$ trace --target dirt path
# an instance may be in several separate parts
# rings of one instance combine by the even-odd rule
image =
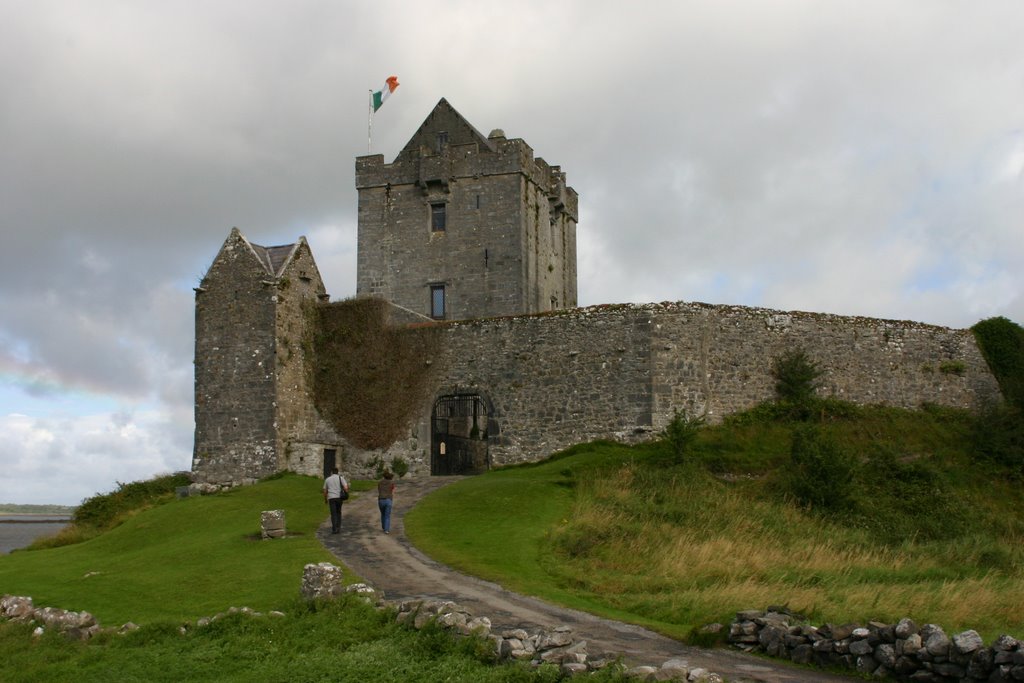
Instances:
[[[453,600],[477,615],[490,617],[495,633],[511,628],[533,629],[564,624],[573,628],[577,636],[586,640],[591,656],[622,654],[628,663],[658,666],[670,658],[686,659],[691,667],[700,666],[723,675],[730,681],[752,681],[768,683],[808,683],[826,681],[849,683],[850,678],[795,668],[730,650],[694,648],[639,627],[560,607],[509,591],[496,584],[462,574],[430,559],[409,543],[404,532],[404,512],[428,493],[461,477],[430,477],[398,482],[390,536],[382,534],[375,492],[364,492],[344,504],[341,534],[331,535],[329,519],[318,529],[318,536],[325,546],[351,570],[392,599],[426,597]]]

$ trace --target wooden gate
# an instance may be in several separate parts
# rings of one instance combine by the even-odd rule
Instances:
[[[488,416],[485,404],[479,395],[450,395],[439,398],[434,406],[432,416],[432,440],[431,475],[454,475],[483,473],[490,465],[487,441]]]

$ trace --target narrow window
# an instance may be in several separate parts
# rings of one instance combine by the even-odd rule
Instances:
[[[435,319],[445,319],[445,285],[430,285],[431,301],[431,317]]]
[[[474,208],[479,209],[481,208],[481,196],[480,194],[476,194],[475,199],[476,207]]]
[[[448,143],[448,132],[444,131],[437,133],[436,142],[436,152],[441,153],[444,148]]]
[[[446,230],[446,203],[435,203],[431,205],[431,227],[433,231],[437,232]]]

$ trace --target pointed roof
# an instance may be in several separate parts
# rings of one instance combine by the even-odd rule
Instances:
[[[480,149],[494,151],[494,145],[443,98],[441,98],[413,136],[399,153],[397,158],[418,155],[422,148],[436,149],[439,132],[447,133],[447,145],[459,145],[476,143]]]
[[[268,270],[270,274],[276,277],[280,276],[283,271],[285,265],[298,246],[298,243],[285,245],[271,246],[267,247],[250,243],[250,245],[257,256]]]
[[[261,246],[250,241],[236,228],[232,229],[229,241],[233,238],[238,239],[245,243],[270,276],[275,277],[280,277],[289,261],[300,245],[305,242],[305,238],[300,236],[299,241],[291,244],[271,246]]]

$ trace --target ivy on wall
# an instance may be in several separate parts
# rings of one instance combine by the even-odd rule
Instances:
[[[995,376],[1008,402],[1024,409],[1024,328],[1004,317],[995,317],[978,322],[971,329],[992,372]]]
[[[311,342],[312,359],[311,368],[315,402],[321,414],[333,427],[356,447],[369,450],[388,447],[403,437],[430,394],[440,336],[438,327],[432,325],[395,327],[386,325],[387,303],[379,299],[363,298],[312,307],[308,314],[315,317]]]

